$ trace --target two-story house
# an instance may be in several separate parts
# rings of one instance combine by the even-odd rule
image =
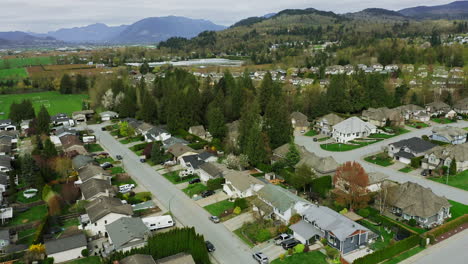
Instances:
[[[90,201],[100,197],[112,197],[115,195],[115,191],[109,180],[105,179],[101,179],[91,178],[81,184],[80,185],[80,189],[82,193],[82,199]]]
[[[295,131],[304,132],[308,130],[310,125],[310,122],[308,121],[308,117],[302,113],[298,112],[292,112],[290,116],[292,125]]]
[[[438,116],[447,114],[451,109],[451,107],[447,104],[443,102],[439,101],[438,101],[427,104],[426,105],[426,109],[427,113],[431,116]]]
[[[124,252],[143,247],[147,244],[148,237],[151,235],[151,231],[148,228],[143,222],[141,218],[131,217],[123,217],[105,226],[107,234],[109,241],[109,245],[105,245],[106,253],[109,253],[113,251],[119,251]]]
[[[343,121],[344,121],[344,119],[335,114],[331,113],[326,115],[322,117],[317,120],[314,127],[316,131],[322,134],[329,136],[331,136],[333,128],[335,125]]]
[[[78,170],[78,176],[81,182],[82,183],[86,182],[91,179],[97,179],[106,180],[110,183],[112,176],[111,174],[107,172],[99,166],[98,166],[94,164],[88,164]]]
[[[234,198],[243,198],[252,196],[262,188],[264,187],[266,183],[250,175],[248,171],[238,171],[232,170],[224,175],[225,181],[223,186],[223,190],[229,197]]]
[[[366,121],[378,127],[384,127],[388,125],[395,126],[400,126],[404,125],[404,118],[400,111],[394,109],[390,109],[386,107],[382,107],[380,108],[370,108],[363,111],[361,116],[362,120]]]
[[[346,143],[357,138],[364,138],[368,136],[377,132],[377,128],[375,125],[365,122],[357,117],[351,117],[333,126],[332,136],[335,141],[339,143]]]
[[[454,159],[456,163],[457,172],[468,170],[468,144],[457,144],[459,145],[438,146],[432,149],[426,153],[424,158],[422,161],[422,168],[427,169],[434,170],[444,166],[449,167]]]
[[[105,226],[123,217],[131,217],[133,214],[133,210],[131,205],[127,204],[123,204],[121,200],[117,198],[104,197],[100,197],[92,201],[85,206],[87,216],[81,218],[86,220],[82,222],[84,229],[89,231],[93,235],[104,235],[106,231]]]
[[[388,151],[388,155],[396,160],[406,164],[410,163],[412,158],[417,157],[424,156],[426,152],[437,146],[434,144],[417,137],[411,137],[413,138],[406,139],[396,142],[389,144],[387,148]]]
[[[0,131],[9,131],[16,130],[16,126],[12,123],[12,120],[8,119],[4,119],[6,120],[0,120]]]
[[[465,130],[461,128],[449,126],[445,126],[441,127],[434,127],[432,131],[432,135],[429,136],[433,140],[439,141],[451,144],[461,144],[465,143],[467,139],[467,135],[468,131]]]

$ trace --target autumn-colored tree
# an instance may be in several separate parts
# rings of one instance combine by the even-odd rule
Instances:
[[[72,163],[70,158],[66,157],[56,157],[53,161],[53,169],[63,178],[64,178],[68,177],[72,167]]]
[[[63,184],[61,189],[60,194],[64,201],[68,203],[72,203],[79,199],[80,195],[80,190],[73,182],[69,182],[71,183]]]
[[[289,225],[291,225],[295,224],[301,220],[302,218],[299,214],[295,214],[293,215],[292,215],[289,221]]]
[[[52,216],[59,215],[61,211],[61,203],[60,198],[59,196],[55,194],[47,201],[49,212],[50,215]]]
[[[349,207],[350,210],[366,207],[369,201],[369,197],[367,194],[367,187],[369,183],[369,177],[368,175],[360,164],[356,162],[347,162],[337,169],[337,170],[333,180],[336,190],[335,192],[337,201],[339,203]]]

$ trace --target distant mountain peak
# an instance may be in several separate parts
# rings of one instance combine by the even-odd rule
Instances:
[[[404,15],[410,17],[418,19],[468,19],[468,1],[456,1],[448,4],[443,5],[429,6],[419,6],[410,8],[406,8],[398,11],[399,13]]]

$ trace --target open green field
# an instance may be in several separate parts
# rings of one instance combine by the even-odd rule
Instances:
[[[32,101],[32,102],[37,114],[42,104],[48,109],[50,115],[54,115],[60,113],[65,113],[70,114],[75,111],[78,111],[82,109],[82,101],[88,99],[88,95],[82,94],[61,94],[52,90],[51,92],[32,93],[26,94],[18,94],[0,95],[0,113],[5,113],[2,115],[0,115],[0,119],[4,119],[8,117],[10,108],[10,105],[14,102],[19,102],[24,99],[28,99]]]
[[[0,69],[0,80],[5,79],[19,79],[28,77],[28,74],[24,68],[14,68],[10,69]]]
[[[18,68],[30,66],[45,65],[55,64],[57,60],[53,57],[32,57],[30,58],[20,58],[4,59],[0,59],[0,69],[11,68]]]
[[[460,172],[460,173],[454,176],[449,176],[448,179],[448,185],[452,186],[453,187],[465,190],[468,190],[468,170],[466,171]],[[443,176],[445,177],[430,177],[429,179],[443,184],[447,184],[447,177]]]

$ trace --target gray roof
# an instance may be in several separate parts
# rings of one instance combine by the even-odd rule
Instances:
[[[404,112],[408,112],[421,111],[426,110],[422,107],[417,105],[411,104],[407,104],[409,105],[404,105],[394,108],[395,109]]]
[[[194,154],[196,155],[188,155],[181,158],[183,159],[186,164],[190,164],[191,165],[193,169],[198,169],[200,165],[201,165],[206,162],[205,161],[198,159],[198,154]]]
[[[198,156],[200,159],[205,161],[209,158],[212,157],[216,156],[215,155],[207,151],[203,151],[199,153]]]
[[[320,237],[324,237],[324,232],[315,227],[309,223],[303,220],[302,220],[297,223],[290,226],[289,228],[293,231],[298,234],[303,238],[308,240],[316,235],[319,235]]]
[[[415,155],[411,154],[413,153],[402,151],[400,151],[395,154],[394,155],[398,157],[406,158],[407,159],[411,159],[415,157]]]
[[[360,118],[356,117],[351,117],[333,126],[333,129],[337,130],[338,132],[345,133],[354,133],[366,131],[369,132],[376,129],[376,126],[367,122],[362,121]]]
[[[445,103],[440,101],[435,101],[437,102],[433,102],[425,105],[428,107],[432,109],[432,110],[439,111],[447,111],[451,108],[450,107],[449,105]]]
[[[437,196],[428,188],[426,188],[416,183],[410,182],[406,182],[406,183],[389,188],[387,199],[389,205],[402,209],[403,213],[413,216],[417,216],[427,218],[436,215],[443,207],[447,208],[452,207],[445,197]]]
[[[258,191],[257,194],[260,198],[270,203],[274,207],[278,209],[282,212],[284,212],[291,208],[298,202],[306,202],[305,200],[299,197],[287,190],[279,186],[271,184],[266,184],[263,188]]]
[[[0,184],[4,185],[8,185],[9,181],[9,177],[6,173],[0,172]]]
[[[115,112],[111,111],[105,111],[98,114],[101,116],[101,117],[106,115],[109,116],[115,117],[119,115]]]
[[[0,156],[0,166],[6,167],[7,168],[11,168],[11,157],[6,155],[2,155],[4,156]]]
[[[368,119],[369,120],[373,120],[382,121],[387,119],[394,120],[398,120],[403,118],[401,115],[400,111],[399,111],[395,109],[390,109],[386,107],[383,107],[379,108],[370,108],[362,112],[362,116]]]
[[[192,256],[192,255],[183,252],[177,254],[160,259],[159,259],[155,262],[158,264],[195,264],[195,262]]]
[[[225,180],[230,182],[232,186],[233,186],[237,189],[243,192],[247,190],[253,185],[265,185],[265,183],[254,177],[250,175],[248,171],[242,171],[244,172],[232,170],[225,175],[224,176]]]
[[[118,263],[123,264],[157,264],[151,255],[136,254],[127,257],[119,261],[121,262]]]
[[[7,154],[11,153],[12,148],[11,145],[12,144],[0,144],[0,153],[7,153]]]
[[[164,148],[167,149],[174,145],[179,144],[185,145],[189,144],[189,142],[183,139],[176,137],[172,137],[168,139],[167,139],[164,141],[163,142]]]
[[[87,200],[91,198],[100,193],[104,193],[108,191],[113,194],[113,188],[109,181],[107,180],[97,179],[93,178],[81,184],[80,188],[83,195],[86,200]]]
[[[151,232],[148,228],[143,222],[141,218],[127,217],[123,217],[105,226],[108,234],[116,250],[118,250],[123,247],[130,246],[126,244],[135,239],[139,239],[141,243]]]
[[[335,211],[327,207],[318,205],[312,205],[305,210],[303,214],[304,220],[311,223],[315,222],[320,229],[325,230],[331,232],[341,241],[345,240],[349,236],[355,232],[360,230],[365,231],[369,231],[368,229],[355,222]]]
[[[413,137],[411,138],[402,140],[391,144],[397,148],[408,148],[415,152],[419,153],[427,151],[438,145],[436,145],[430,142],[429,142],[417,137]]]
[[[10,240],[10,236],[9,229],[2,229],[4,230],[0,230],[0,240],[4,240],[8,241]]]
[[[328,114],[318,119],[318,122],[322,122],[325,121],[329,126],[333,126],[345,120],[339,116],[335,114],[331,113],[332,114]]]
[[[90,156],[86,155],[76,155],[72,160],[72,165],[75,170],[77,170],[87,165],[87,164],[94,163],[94,159]]]
[[[369,184],[370,185],[374,184],[379,183],[387,179],[389,176],[383,173],[379,172],[370,172],[369,174],[368,172]]]
[[[204,125],[200,125],[198,126],[193,126],[189,128],[189,131],[194,135],[195,135],[199,137],[205,137],[206,135],[206,131],[204,127],[202,126]]]
[[[102,168],[99,166],[93,164],[89,164],[85,166],[78,170],[80,180],[84,182],[96,176],[101,175],[107,176],[110,177],[111,175]]]
[[[221,177],[223,172],[222,170],[215,165],[210,162],[205,162],[199,166],[200,169],[204,171],[211,176],[215,178],[217,177]]]
[[[86,212],[88,215],[92,223],[93,223],[110,213],[120,214],[124,215],[129,216],[133,215],[133,209],[131,205],[127,204],[123,204],[121,200],[117,198],[107,197],[100,197],[88,203],[85,207]]]
[[[428,152],[427,151],[427,155],[429,155],[433,154],[438,158],[447,159],[445,158],[455,159],[459,162],[463,162],[468,161],[468,144],[459,144],[455,145],[438,146],[432,149]]]
[[[301,159],[295,166],[295,168],[299,168],[300,166],[305,165],[311,168],[318,173],[323,174],[327,174],[335,172],[340,165],[334,158],[330,156],[326,157],[320,157],[313,153],[307,151],[305,152],[304,152]]]
[[[450,141],[456,140],[455,139],[455,137],[466,136],[468,132],[468,131],[465,130],[461,128],[450,126],[444,126],[440,127],[434,127],[432,131],[432,133],[445,138]]]
[[[76,235],[70,236],[48,241],[45,242],[46,254],[48,255],[78,248],[85,247],[87,246],[87,242],[86,237],[84,234],[81,233]]]
[[[295,112],[291,113],[290,117],[295,120],[295,125],[298,126],[305,126],[305,127],[310,125],[310,122],[308,122],[308,117],[302,113],[298,112]]]

